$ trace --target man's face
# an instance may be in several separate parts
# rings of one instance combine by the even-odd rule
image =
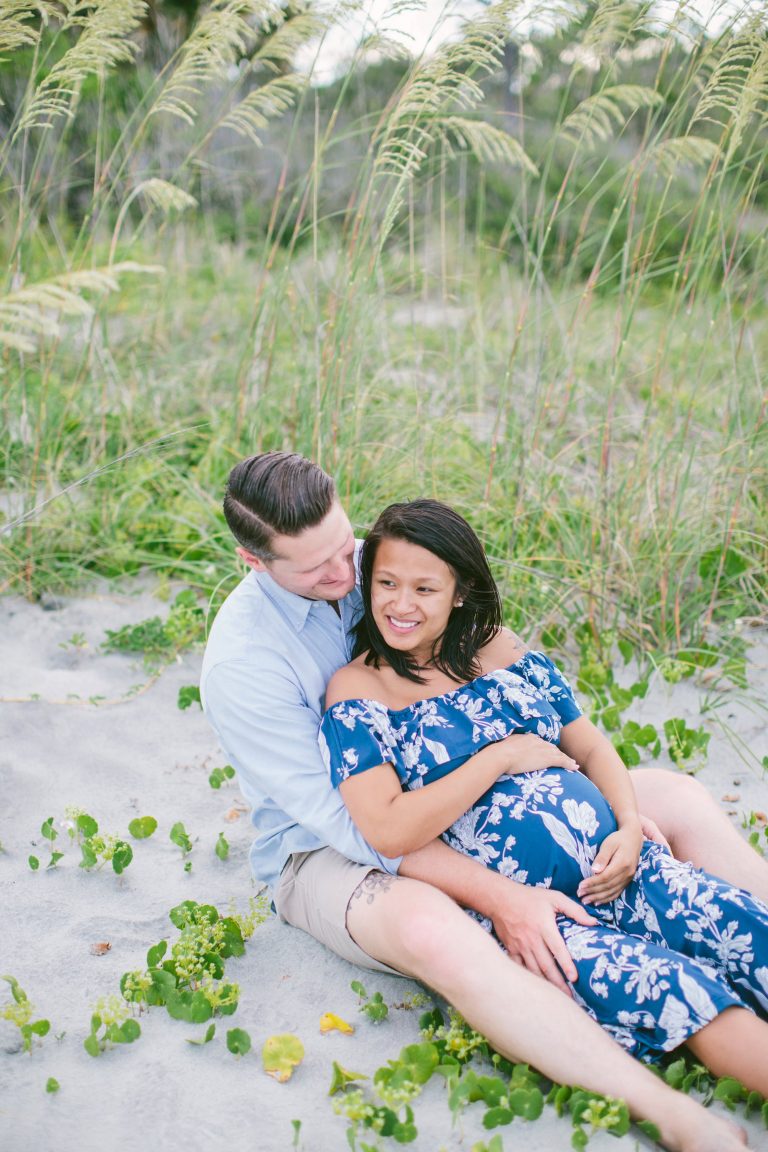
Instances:
[[[328,513],[320,523],[294,536],[276,535],[270,543],[275,559],[263,562],[240,548],[238,552],[254,570],[266,570],[279,586],[300,596],[314,600],[337,601],[349,593],[355,585],[354,552],[354,534],[347,516],[338,502],[334,502]]]

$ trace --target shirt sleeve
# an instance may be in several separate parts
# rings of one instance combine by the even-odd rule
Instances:
[[[241,791],[258,816],[259,807],[270,807],[273,820],[277,809],[317,837],[320,845],[328,845],[354,861],[375,866],[395,874],[402,858],[388,859],[369,846],[352,821],[337,790],[332,787],[318,744],[319,716],[307,702],[288,665],[282,658],[262,651],[258,665],[244,660],[225,661],[212,667],[205,678],[203,697],[206,714],[237,772]]]
[[[583,711],[575,697],[569,681],[555,663],[542,653],[531,652],[525,668],[526,678],[539,689],[547,700],[556,710],[564,726],[581,716]]]
[[[347,700],[334,705],[325,713],[321,722],[319,737],[320,749],[334,788],[350,776],[361,773],[386,762],[392,763],[392,752],[385,728],[372,710],[363,701]]]

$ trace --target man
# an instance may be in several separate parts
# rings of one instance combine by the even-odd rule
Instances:
[[[317,465],[295,454],[273,452],[243,460],[231,473],[223,508],[240,556],[252,570],[228,598],[214,621],[203,663],[201,693],[205,711],[235,769],[257,832],[250,859],[255,876],[271,884],[279,916],[310,933],[346,959],[370,968],[413,976],[438,991],[508,1058],[530,1062],[553,1078],[625,1097],[634,1115],[659,1116],[673,1126],[679,1103],[658,1097],[658,1081],[630,1059],[569,999],[556,993],[576,972],[555,923],[558,912],[586,924],[594,922],[581,906],[556,892],[516,884],[454,851],[439,839],[400,860],[386,860],[371,849],[352,824],[323,766],[316,740],[327,679],[352,656],[350,631],[361,603],[355,583],[355,539],[331,480]],[[635,776],[642,811],[657,820],[676,852],[745,886],[768,885],[766,877],[752,867],[752,853],[700,786],[684,777],[648,770]],[[464,911],[473,907],[491,920],[509,956]],[[705,1148],[671,1132],[667,1126],[669,1146]],[[611,862],[601,861],[603,878],[610,874]],[[600,868],[593,883],[599,895]]]

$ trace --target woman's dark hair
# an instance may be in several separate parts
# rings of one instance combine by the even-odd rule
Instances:
[[[232,534],[243,548],[264,561],[275,560],[271,542],[276,535],[295,536],[321,522],[328,513],[337,495],[333,479],[315,463],[298,454],[281,451],[272,451],[250,457],[237,464],[230,473],[223,505],[224,514]]]
[[[383,660],[399,675],[417,683],[424,683],[415,660],[410,654],[393,649],[386,643],[373,618],[371,607],[372,572],[379,545],[385,539],[403,540],[431,552],[448,565],[456,579],[458,596],[464,604],[452,610],[445,631],[433,648],[432,663],[452,679],[464,683],[481,673],[477,652],[498,633],[503,622],[500,597],[480,541],[466,520],[446,504],[430,499],[418,499],[410,502],[392,504],[383,511],[366,537],[361,553],[361,587],[365,613],[355,629],[355,656],[366,652],[365,663],[378,668]]]

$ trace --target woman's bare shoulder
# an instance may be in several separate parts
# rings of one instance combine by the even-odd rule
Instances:
[[[331,678],[326,689],[325,704],[326,709],[343,700],[362,698],[373,695],[371,690],[376,674],[375,670],[365,665],[363,656],[359,656],[353,661],[339,669]]]
[[[502,628],[482,650],[480,657],[484,673],[507,667],[517,662],[529,649],[523,640],[516,634],[506,627]]]

